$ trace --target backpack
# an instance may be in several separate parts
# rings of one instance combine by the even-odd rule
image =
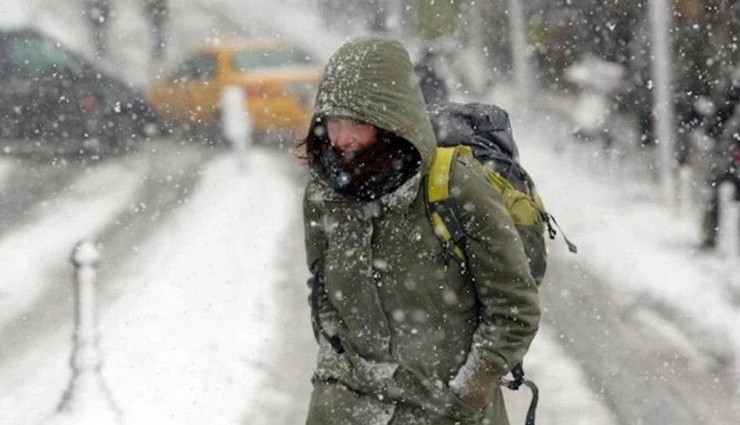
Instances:
[[[519,157],[507,112],[497,106],[477,103],[462,104],[449,103],[440,105],[431,105],[428,112],[438,144],[427,180],[427,205],[433,227],[443,246],[446,259],[455,258],[465,272],[465,235],[463,227],[456,217],[454,201],[450,200],[450,170],[457,156],[465,154],[483,163],[491,189],[501,193],[506,208],[513,220],[528,259],[530,270],[538,286],[542,283],[547,264],[547,253],[544,234],[546,229],[551,240],[557,235],[552,225],[559,227],[554,218],[547,212],[530,176],[519,163]],[[518,363],[510,370],[514,380],[502,380],[501,385],[516,391],[523,385],[532,390],[532,397],[525,420],[525,425],[534,425],[539,393],[535,383],[525,378],[522,364]],[[570,251],[576,253],[578,248],[562,235]]]
[[[438,143],[434,160],[431,166],[427,182],[427,200],[430,217],[436,233],[444,248],[447,258],[453,258],[464,266],[465,262],[465,232],[455,215],[455,205],[450,199],[450,169],[457,156],[464,155],[472,157],[483,164],[491,187],[502,195],[505,206],[514,222],[529,262],[530,270],[538,285],[542,282],[547,265],[547,251],[545,243],[545,230],[552,240],[557,234],[551,223],[557,224],[553,217],[547,212],[532,179],[519,162],[518,150],[514,140],[508,115],[506,111],[494,105],[475,103],[464,104],[449,103],[429,106],[429,115]],[[571,252],[577,252],[577,247],[563,236]]]

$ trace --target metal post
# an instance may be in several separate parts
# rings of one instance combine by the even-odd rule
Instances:
[[[671,7],[667,0],[650,0],[650,12],[653,56],[652,67],[652,76],[655,86],[653,93],[653,115],[655,119],[657,142],[659,149],[661,182],[666,200],[677,207],[676,194],[676,173],[674,119],[671,70],[671,44],[668,30],[671,26]]]
[[[729,182],[721,183],[718,189],[719,205],[719,221],[717,224],[717,246],[719,250],[725,254],[731,263],[735,263],[740,262],[740,205],[735,199],[735,188],[733,184]]]
[[[529,110],[531,95],[530,87],[533,82],[529,65],[529,47],[527,41],[527,32],[525,22],[522,0],[508,0],[508,7],[510,34],[512,42],[513,69],[516,83],[518,107],[525,111]]]
[[[91,241],[82,241],[75,246],[72,255],[72,262],[74,267],[76,300],[75,317],[74,350],[71,358],[72,378],[56,412],[44,425],[77,424],[120,425],[122,420],[120,411],[115,405],[106,387],[100,374],[102,359],[98,346],[97,315],[95,285],[97,269],[99,262],[99,253]]]

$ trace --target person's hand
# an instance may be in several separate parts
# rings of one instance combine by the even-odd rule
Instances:
[[[459,400],[463,405],[477,412],[482,412],[486,407],[490,389],[486,391],[478,389],[472,390],[469,388],[454,388],[451,386],[451,391]]]
[[[466,367],[467,364],[459,370],[457,375],[448,383],[449,387],[452,393],[465,405],[476,411],[483,411],[486,407],[489,396],[493,388],[497,385],[498,379],[493,378],[490,373],[485,373],[483,368]]]

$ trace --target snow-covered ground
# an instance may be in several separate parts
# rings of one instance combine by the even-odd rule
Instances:
[[[65,265],[68,257],[66,250],[77,242],[81,234],[95,234],[106,224],[111,212],[123,208],[131,197],[136,186],[138,174],[129,169],[114,166],[97,169],[85,174],[70,186],[74,188],[69,196],[62,195],[51,202],[38,205],[35,211],[27,212],[42,218],[4,235],[0,242],[0,255],[3,259],[3,267],[0,306],[0,329],[19,312],[29,308],[44,290],[48,289],[48,277],[44,273],[46,269],[36,266],[43,263]],[[2,186],[2,175],[0,175],[0,186]]]
[[[690,327],[691,344],[699,345],[719,358],[740,360],[740,334],[736,330],[736,324],[740,322],[738,299],[740,295],[740,268],[736,257],[730,254],[700,250],[699,217],[695,211],[682,215],[670,203],[663,201],[659,184],[648,181],[636,182],[629,174],[629,165],[623,164],[616,173],[605,166],[601,173],[595,173],[586,166],[578,167],[567,154],[557,155],[551,147],[538,148],[528,144],[526,153],[538,182],[556,216],[563,216],[561,222],[569,237],[577,241],[586,262],[605,276],[625,304],[660,302],[671,306]],[[546,139],[541,135],[532,141],[541,144]],[[559,160],[566,160],[571,166],[561,168]],[[596,163],[601,163],[600,158],[592,158]]]
[[[300,250],[300,187],[287,154],[253,150],[242,166],[233,157],[221,156],[205,165],[195,192],[131,257],[125,271],[111,280],[119,295],[101,313],[102,375],[114,399],[130,424],[273,424],[271,416],[259,413],[267,400],[279,406],[305,402],[305,397],[267,391],[281,371],[279,351],[297,351],[299,356],[313,356],[313,347],[299,342],[286,347],[285,334],[296,329],[309,331],[306,305],[293,311],[294,323],[280,322],[286,289],[302,297],[305,291]],[[574,145],[556,151],[554,138],[565,137],[543,120],[540,125],[525,125],[514,116],[515,134],[521,146],[523,161],[535,179],[548,207],[580,250],[577,259],[597,271],[611,290],[616,304],[625,309],[657,304],[672,311],[673,322],[644,313],[641,320],[700,362],[723,362],[736,375],[740,356],[740,334],[734,330],[740,307],[740,267],[727,256],[696,251],[698,224],[694,215],[677,216],[671,206],[660,201],[659,192],[648,182],[637,182],[627,165],[606,166],[600,158],[576,153]],[[124,205],[137,181],[137,174],[111,165],[84,177],[75,193],[89,195],[89,199],[64,200],[38,219],[0,237],[0,256],[3,260],[0,288],[0,321],[22,312],[43,291],[46,275],[39,275],[28,263],[35,256],[62,264],[76,239],[94,235],[110,212]],[[564,347],[563,334],[545,324],[526,359],[527,372],[542,390],[537,419],[546,424],[610,425],[618,423],[604,395],[576,357]],[[24,425],[36,423],[52,412],[68,382],[72,329],[67,329],[25,357],[8,362],[0,373],[0,425]],[[282,34],[313,40],[314,49],[325,58],[344,38],[323,30],[315,16],[295,1],[244,0],[236,2],[220,1],[217,6],[229,16],[261,16],[261,28],[280,28]],[[513,425],[522,423],[529,395],[526,389],[516,394],[505,391]],[[21,1],[0,3],[1,25],[14,22],[7,11],[22,15]],[[86,40],[81,32],[61,24],[55,29],[70,40]],[[11,174],[10,161],[0,160],[0,189]],[[544,283],[557,290],[569,290],[566,277]],[[550,244],[554,256],[569,256],[559,239]],[[178,0],[173,6],[185,10],[195,0]],[[175,24],[184,28],[197,18],[189,15]],[[41,15],[43,25],[54,25],[54,15]],[[311,370],[304,370],[299,381],[305,385]],[[117,185],[105,184],[113,175]],[[143,52],[146,43],[136,43]],[[731,390],[739,398],[736,384]]]
[[[514,117],[513,122],[522,152],[523,162],[534,178],[550,212],[556,217],[569,238],[579,246],[579,254],[569,254],[560,236],[550,243],[551,255],[574,260],[573,275],[582,267],[590,269],[599,278],[591,284],[604,287],[611,298],[603,304],[612,305],[622,317],[633,315],[643,328],[642,333],[653,341],[665,341],[665,357],[659,369],[642,371],[643,376],[657,376],[658,384],[645,379],[645,385],[671,385],[671,375],[700,379],[689,384],[722,394],[722,402],[715,406],[697,407],[697,411],[714,408],[723,409],[715,414],[732,424],[738,416],[737,403],[731,402],[740,398],[740,335],[735,328],[740,319],[740,265],[737,251],[700,250],[700,225],[701,204],[678,208],[679,203],[665,200],[660,186],[647,166],[655,152],[644,151],[644,158],[628,155],[625,159],[607,155],[596,146],[583,145],[571,139],[562,130],[568,126],[546,110],[540,110],[527,117]],[[572,288],[567,275],[559,275],[546,281],[552,292],[567,297]],[[534,372],[539,354],[536,342],[530,357],[529,369]],[[534,376],[552,377],[552,361]],[[508,103],[505,89],[492,99]],[[593,311],[593,320],[602,320],[607,311]],[[740,231],[736,222],[724,232]],[[592,418],[590,423],[605,423]],[[597,393],[600,387],[590,385]],[[586,308],[575,304],[570,308]]]
[[[135,273],[121,277],[124,285],[137,285],[109,315],[102,330],[108,338],[101,348],[109,353],[107,360],[109,382],[116,383],[115,396],[123,411],[147,415],[132,423],[148,423],[151,419],[148,415],[161,414],[156,423],[190,424],[209,423],[240,423],[248,412],[260,408],[254,404],[255,389],[264,388],[270,376],[271,357],[267,342],[282,331],[277,328],[278,288],[288,279],[282,267],[281,248],[296,217],[299,193],[287,176],[273,170],[285,170],[285,165],[278,162],[282,159],[252,152],[242,171],[233,158],[223,158],[210,164],[195,196],[188,207],[181,211],[149,245],[140,249],[142,267]]]
[[[300,235],[290,239],[287,233],[297,220],[300,192],[292,181],[283,157],[253,151],[243,165],[233,157],[222,157],[207,166],[197,194],[144,245],[139,247],[128,273],[117,278],[113,286],[127,288],[115,304],[101,314],[101,348],[105,361],[102,373],[115,400],[130,423],[213,424],[243,423],[249,412],[260,408],[253,404],[269,380],[273,364],[268,341],[278,339],[281,329],[276,328],[279,305],[279,286],[287,281],[282,256],[286,239],[300,242]],[[60,364],[58,354],[38,351],[35,356],[16,360],[13,370],[3,370],[0,386],[0,424],[35,424],[54,409],[69,378],[69,371]],[[26,263],[43,254],[34,234],[55,235],[46,250],[62,252],[81,236],[94,233],[93,216],[106,216],[112,208],[103,198],[98,204],[87,204],[83,229],[68,226],[65,233],[50,231],[46,225],[33,225],[33,234],[22,230],[2,240],[2,248],[24,259],[10,262],[10,266],[24,266],[27,288],[21,291],[3,281],[4,296],[2,311],[10,313],[23,310],[5,300],[23,301],[35,298],[42,281],[34,277]],[[296,321],[296,326],[307,323],[308,318],[301,315]],[[54,358],[53,362],[44,362],[43,357]],[[70,349],[67,343],[56,349]],[[303,290],[303,281],[294,283]],[[33,375],[26,375],[33,364]],[[21,269],[15,274],[24,277]]]

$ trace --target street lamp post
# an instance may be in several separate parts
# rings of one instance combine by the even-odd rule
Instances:
[[[511,44],[513,63],[513,69],[515,78],[517,95],[517,107],[524,111],[528,111],[531,99],[531,91],[530,86],[533,82],[529,64],[529,47],[527,41],[524,11],[522,0],[508,0],[508,9]]]
[[[650,0],[649,5],[652,41],[652,77],[654,82],[653,97],[653,114],[655,121],[657,141],[659,150],[661,182],[664,196],[669,203],[677,205],[677,187],[675,149],[674,117],[671,70],[671,44],[669,34],[671,22],[671,7],[667,0]]]

